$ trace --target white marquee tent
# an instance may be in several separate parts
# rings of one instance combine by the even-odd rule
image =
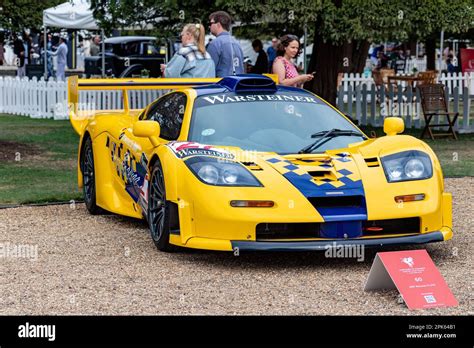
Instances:
[[[92,11],[90,8],[90,2],[86,0],[72,0],[51,8],[47,9],[43,11],[43,25],[47,27],[56,27],[68,29],[76,29],[99,30],[99,26],[98,25],[93,17]]]
[[[45,46],[44,48],[46,53],[47,47],[47,27],[52,27],[68,29],[77,29],[98,30],[100,29],[96,21],[93,16],[89,0],[72,0],[43,11],[44,41]],[[102,30],[102,71],[105,72],[104,41],[104,36]],[[45,78],[47,75],[47,60],[45,56],[45,62],[44,66],[45,70]]]

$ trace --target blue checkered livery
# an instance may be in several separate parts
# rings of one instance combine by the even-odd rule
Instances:
[[[357,167],[350,155],[346,153],[342,153],[334,156],[321,159],[296,159],[291,161],[277,155],[269,155],[264,159],[277,170],[307,198],[361,196],[362,205],[358,207],[353,206],[347,207],[318,207],[317,210],[326,221],[336,221],[367,220],[367,214],[364,189]],[[318,172],[318,176],[313,176],[308,173]]]

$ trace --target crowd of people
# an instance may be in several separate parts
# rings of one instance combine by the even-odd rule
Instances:
[[[20,34],[12,33],[7,39],[2,35],[0,38],[0,65],[13,65],[17,67],[17,76],[22,77],[26,76],[26,67],[29,65],[43,65],[45,56],[44,45],[44,37],[42,33],[31,33],[26,31]],[[66,80],[65,72],[67,67],[68,51],[69,51],[67,34],[55,34],[47,33],[46,58],[47,74],[48,78],[54,77],[60,80]],[[79,52],[83,57],[100,54],[100,36],[79,38]],[[7,59],[7,47],[11,47],[10,59]],[[53,64],[53,57],[56,57],[56,65]]]
[[[252,46],[257,55],[256,63],[244,70],[244,57],[242,48],[236,39],[231,36],[229,32],[232,21],[231,15],[223,11],[216,11],[209,16],[208,29],[216,38],[205,46],[205,27],[199,23],[192,23],[185,25],[181,33],[181,40],[182,46],[169,62],[160,66],[164,77],[175,78],[188,77],[186,78],[199,77],[203,78],[222,77],[247,72],[256,74],[273,73],[277,74],[281,84],[289,86],[301,86],[306,82],[313,79],[314,74],[300,74],[294,62],[301,51],[298,37],[291,35],[285,35],[279,39],[273,37],[271,46],[265,51],[261,40],[257,39],[252,42]]]
[[[279,39],[273,37],[270,47],[265,51],[262,41],[257,39],[252,42],[252,46],[258,57],[253,65],[244,64],[244,56],[242,48],[239,43],[230,33],[232,18],[226,11],[216,11],[209,16],[208,29],[215,38],[205,46],[206,27],[200,23],[190,23],[185,25],[181,32],[181,47],[167,64],[161,64],[162,77],[176,78],[185,77],[189,78],[194,77],[206,78],[217,77],[246,73],[253,73],[257,74],[272,73],[277,74],[282,84],[289,86],[300,86],[313,78],[313,74],[300,74],[294,62],[301,51],[298,37],[293,35],[285,35]],[[68,51],[67,35],[56,37],[48,33],[45,56],[43,36],[41,33],[33,36],[28,33],[24,33],[20,36],[13,34],[11,42],[16,59],[14,64],[18,67],[17,74],[20,78],[26,75],[25,67],[29,64],[43,64],[43,60],[46,55],[47,75],[64,81],[66,75]],[[82,57],[100,55],[100,36],[95,36],[91,38],[79,38],[79,47]],[[4,64],[5,43],[0,38],[0,65]],[[53,66],[53,57],[57,58],[56,70]]]

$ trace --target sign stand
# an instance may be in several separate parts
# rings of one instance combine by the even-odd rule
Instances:
[[[454,297],[442,276],[436,267],[426,250],[409,250],[407,251],[383,252],[377,253],[371,268],[369,274],[364,290],[368,291],[380,289],[397,289],[404,300],[409,309],[423,309],[437,307],[457,306],[458,302]]]

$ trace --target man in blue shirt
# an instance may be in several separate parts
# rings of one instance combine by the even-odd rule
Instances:
[[[216,71],[216,77],[221,77],[244,73],[243,62],[243,52],[239,44],[229,33],[231,22],[231,17],[227,12],[221,11],[213,12],[209,17],[210,22],[209,24],[211,33],[217,37],[208,45],[207,50],[215,63]]]

